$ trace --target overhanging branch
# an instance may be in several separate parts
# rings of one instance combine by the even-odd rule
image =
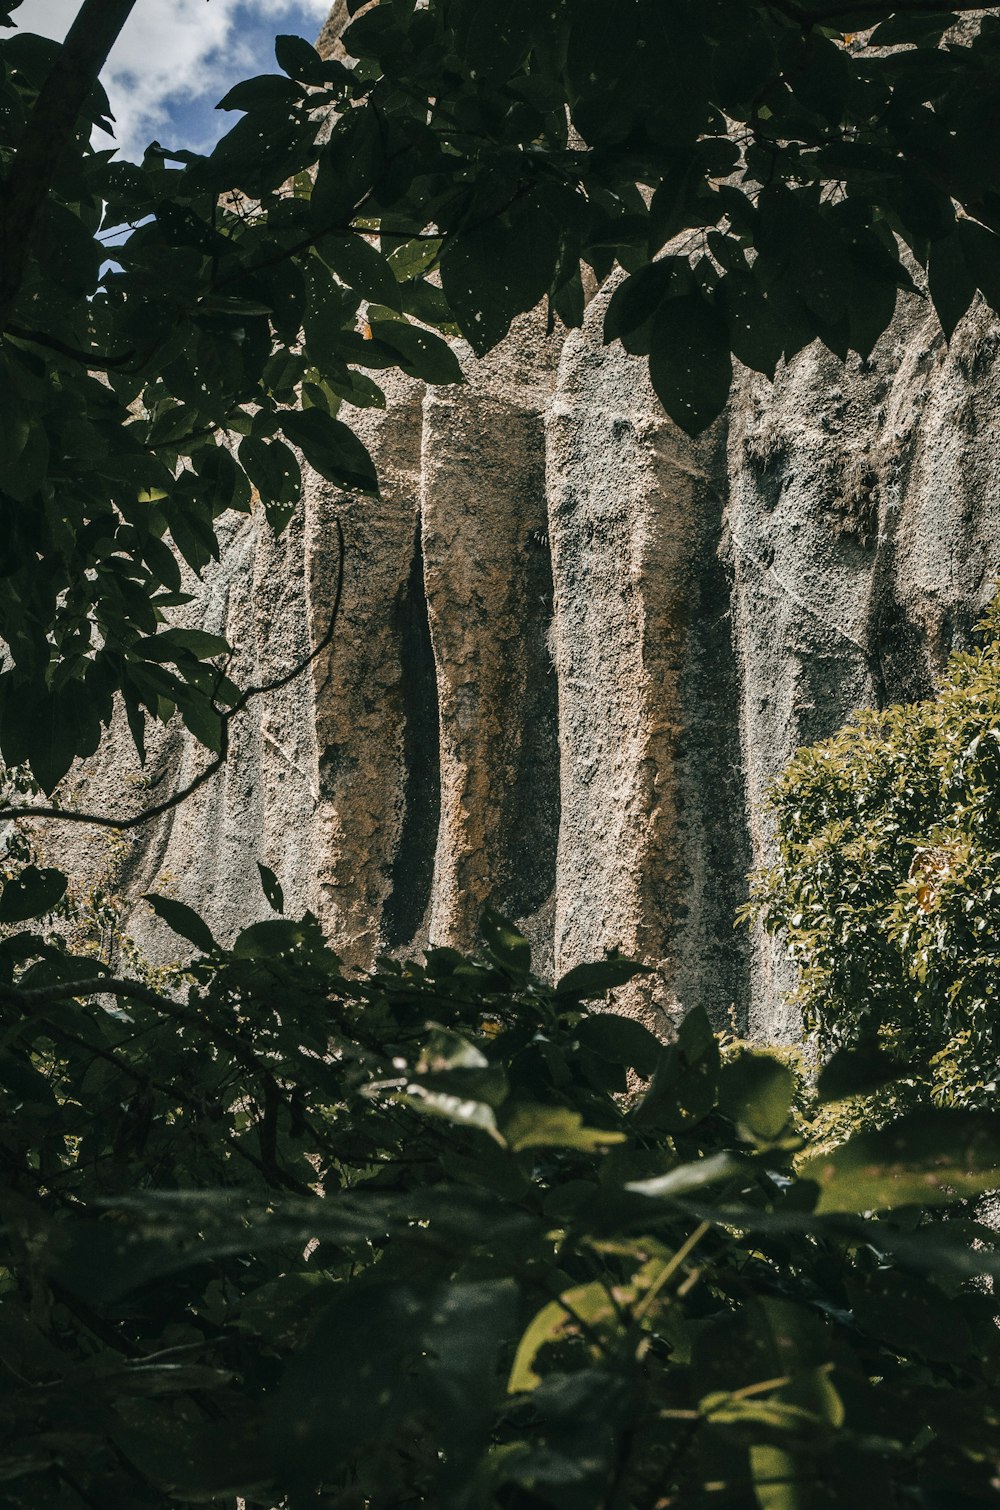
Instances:
[[[229,709],[219,710],[221,721],[220,747],[217,754],[205,769],[169,798],[126,819],[39,804],[0,804],[0,819],[34,818],[92,825],[121,832],[135,829],[177,807],[208,782],[223,766],[229,754],[229,738],[231,721],[256,698],[283,689],[304,672],[332,643],[338,621],[343,589],[346,551],[342,527],[338,519],[335,524],[338,541],[338,569],[334,601],[328,626],[322,637],[306,656],[277,678],[245,688],[237,701]]]
[[[982,4],[980,0],[846,0],[840,4],[828,4],[821,9],[809,7],[792,0],[767,0],[768,6],[807,28],[845,17],[877,17],[882,20],[895,15],[957,13],[986,13],[990,8]]]

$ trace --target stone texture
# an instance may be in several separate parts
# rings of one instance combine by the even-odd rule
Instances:
[[[764,1038],[792,1034],[780,946],[732,926],[749,867],[770,854],[765,791],[796,747],[834,730],[854,707],[928,694],[949,650],[967,641],[997,575],[1000,329],[992,313],[975,307],[947,349],[923,303],[910,298],[870,361],[842,365],[817,348],[804,352],[770,383],[742,373],[725,420],[693,443],[662,415],[641,361],[600,341],[607,288],[592,299],[582,331],[548,334],[537,314],[520,320],[505,345],[482,363],[463,353],[467,385],[429,390],[403,378],[388,387],[388,407],[350,415],[376,457],[384,489],[380,502],[350,500],[311,476],[300,513],[277,542],[256,517],[237,519],[199,597],[200,623],[224,630],[240,648],[238,675],[255,682],[277,675],[321,637],[329,618],[337,568],[335,518],[347,540],[345,593],[335,643],[303,677],[251,706],[234,727],[229,767],[181,809],[112,847],[83,833],[47,833],[46,844],[82,878],[105,874],[133,899],[156,885],[200,907],[221,938],[267,911],[254,862],[276,869],[292,908],[313,907],[351,964],[433,943],[472,944],[479,907],[488,899],[522,922],[547,973],[618,947],[656,967],[652,982],[620,1003],[664,1024],[695,1000]],[[173,729],[152,750],[148,776],[133,775],[121,731],[74,781],[79,802],[114,809],[162,795],[205,758]],[[155,958],[177,947],[137,901],[131,926]]]

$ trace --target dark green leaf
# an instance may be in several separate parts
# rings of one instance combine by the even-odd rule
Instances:
[[[301,99],[303,91],[287,77],[279,75],[260,75],[241,82],[228,91],[216,108],[227,111],[250,111],[261,107],[296,103]]]
[[[213,952],[216,946],[212,933],[201,917],[189,906],[176,900],[153,894],[146,894],[144,898],[172,931],[192,944],[201,952],[207,954]]]
[[[612,990],[627,983],[638,975],[652,973],[650,967],[636,963],[622,956],[612,955],[603,960],[579,965],[570,970],[558,981],[557,994],[584,1000],[590,1000],[602,997]]]
[[[996,1113],[942,1110],[915,1112],[877,1131],[859,1133],[829,1154],[809,1160],[801,1166],[801,1177],[815,1181],[820,1188],[818,1212],[852,1212],[889,1209],[905,1205],[944,1205],[1000,1187],[1000,1117]]]
[[[870,1044],[856,1050],[845,1048],[838,1049],[821,1070],[817,1084],[817,1094],[821,1102],[834,1101],[857,1095],[863,1095],[912,1074],[913,1067],[903,1064],[879,1048],[877,1044]]]
[[[313,46],[303,38],[289,34],[279,34],[275,41],[275,55],[279,66],[289,77],[310,84],[322,84],[328,78],[328,67]]]
[[[514,189],[510,203],[482,212],[477,223],[448,242],[441,263],[442,286],[449,306],[470,345],[479,356],[487,353],[506,335],[515,316],[533,308],[549,290],[555,275],[560,243],[559,229],[539,191],[533,190],[521,196]]]
[[[729,1181],[744,1170],[745,1164],[735,1156],[725,1153],[721,1153],[689,1163],[682,1164],[664,1174],[646,1180],[634,1181],[627,1184],[626,1189],[634,1193],[651,1199],[664,1200],[680,1199],[694,1191],[713,1185]]]
[[[371,323],[372,337],[394,352],[402,371],[431,384],[448,384],[465,382],[458,358],[450,346],[437,335],[419,326],[398,320],[373,319]]]
[[[306,937],[301,923],[284,919],[274,919],[254,924],[242,930],[232,947],[232,954],[239,959],[261,959],[276,958],[300,947]]]
[[[931,243],[928,264],[928,283],[932,300],[946,338],[950,340],[958,324],[969,308],[976,290],[976,280],[967,266],[962,241],[957,230]]]
[[[397,309],[401,308],[400,289],[389,263],[379,250],[366,239],[362,232],[345,235],[325,235],[317,242],[317,249],[324,262],[335,272],[340,280],[365,299]]]
[[[653,1075],[664,1047],[650,1031],[635,1019],[617,1014],[604,1012],[590,1015],[582,1021],[577,1030],[578,1041],[590,1051],[614,1063],[634,1068],[645,1078]]]
[[[308,463],[325,478],[343,487],[370,493],[378,493],[378,480],[370,456],[360,440],[345,424],[318,409],[314,408],[298,413],[287,411],[282,413],[282,427],[286,438],[301,449]]]
[[[527,980],[530,971],[531,959],[530,945],[513,924],[491,908],[487,907],[483,911],[480,921],[480,932],[490,958],[513,979],[520,982]]]
[[[41,869],[33,865],[28,865],[6,883],[0,896],[0,924],[9,924],[44,916],[50,912],[64,895],[67,887],[67,877],[57,869]]]
[[[648,1091],[633,1113],[638,1127],[659,1127],[669,1131],[678,1131],[698,1124],[714,1107],[718,1090],[719,1056],[718,1043],[707,1015],[702,1008],[694,1008],[687,1013],[678,1031],[677,1039],[664,1050]]]
[[[713,301],[702,293],[693,292],[666,300],[656,316],[651,331],[650,377],[656,393],[670,417],[687,433],[693,436],[699,434],[722,412],[728,398],[732,375],[730,345],[723,315]]]
[[[966,267],[987,301],[994,310],[1000,310],[1000,237],[978,223],[968,218],[962,218],[957,221],[957,233]],[[932,257],[940,243],[936,243],[932,250]]]
[[[794,1078],[788,1066],[770,1054],[742,1051],[723,1066],[719,1079],[719,1108],[726,1116],[756,1139],[766,1142],[777,1140],[786,1128],[794,1089]]]
[[[301,470],[293,451],[280,440],[267,441],[253,437],[246,437],[241,441],[238,452],[239,460],[252,484],[266,503],[296,505],[301,495]]]
[[[258,861],[258,869],[265,896],[268,902],[274,910],[280,913],[284,911],[284,898],[282,888],[274,872]]]
[[[537,1147],[563,1147],[590,1151],[625,1141],[626,1136],[623,1132],[585,1126],[583,1115],[568,1108],[519,1103],[510,1103],[504,1109],[499,1124],[505,1140],[513,1151]]]

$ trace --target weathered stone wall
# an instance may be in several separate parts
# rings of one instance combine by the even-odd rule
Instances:
[[[991,312],[974,308],[947,349],[923,303],[911,298],[870,361],[840,364],[815,347],[769,383],[741,375],[726,419],[694,443],[664,418],[640,361],[600,342],[608,288],[593,298],[583,330],[548,336],[539,317],[526,317],[488,360],[466,359],[467,385],[429,390],[403,378],[390,385],[388,409],[348,415],[373,450],[384,488],[380,502],[346,499],[313,475],[300,513],[278,542],[256,517],[237,520],[202,594],[201,619],[240,646],[239,675],[255,681],[278,674],[324,633],[336,575],[335,516],[347,535],[346,588],[336,640],[307,675],[250,707],[235,725],[229,766],[187,804],[116,847],[113,865],[130,895],[172,886],[223,935],[267,910],[255,875],[258,858],[277,870],[292,908],[313,907],[350,963],[435,942],[469,945],[485,899],[522,921],[542,970],[558,972],[616,946],[658,967],[647,1001],[669,1012],[700,999],[721,1023],[731,1007],[753,1033],[774,1038],[791,1030],[781,949],[732,925],[749,866],[769,856],[765,790],[797,745],[833,731],[855,706],[928,694],[950,648],[965,642],[993,588],[998,550],[1000,327]],[[160,796],[204,758],[173,730],[152,753],[149,778],[122,785],[129,758],[121,737],[78,780],[80,799],[111,808]],[[106,860],[102,839],[59,836],[77,872],[94,874]],[[158,954],[173,947],[139,903],[133,929]]]

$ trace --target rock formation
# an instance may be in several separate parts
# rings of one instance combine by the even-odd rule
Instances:
[[[379,502],[346,498],[312,475],[300,513],[277,541],[257,516],[237,518],[200,596],[200,620],[241,647],[237,674],[255,682],[281,672],[323,634],[337,570],[335,517],[347,538],[345,595],[334,644],[299,681],[253,704],[235,725],[228,767],[184,806],[116,844],[113,867],[129,896],[173,886],[221,935],[267,911],[255,874],[258,859],[279,873],[290,908],[312,907],[350,964],[435,943],[472,944],[480,905],[489,899],[526,929],[542,971],[557,973],[615,946],[658,968],[643,1004],[671,1014],[695,1001],[769,1039],[792,1030],[780,946],[732,925],[750,866],[768,860],[767,787],[797,746],[833,731],[855,707],[929,694],[948,651],[965,642],[993,588],[998,550],[1000,326],[991,311],[975,306],[946,348],[931,312],[910,297],[870,360],[841,363],[814,347],[769,382],[742,374],[725,419],[694,443],[664,417],[640,360],[601,343],[609,286],[593,297],[582,330],[547,335],[539,316],[520,319],[504,345],[480,363],[467,353],[465,386],[429,389],[402,377],[389,384],[387,409],[346,414],[370,446],[383,484]],[[138,805],[186,778],[204,756],[169,729],[128,799]],[[76,781],[81,802],[120,809],[127,742],[118,736]],[[107,864],[103,840],[73,835],[68,858],[81,876]],[[131,926],[156,954],[176,948],[138,903]]]

